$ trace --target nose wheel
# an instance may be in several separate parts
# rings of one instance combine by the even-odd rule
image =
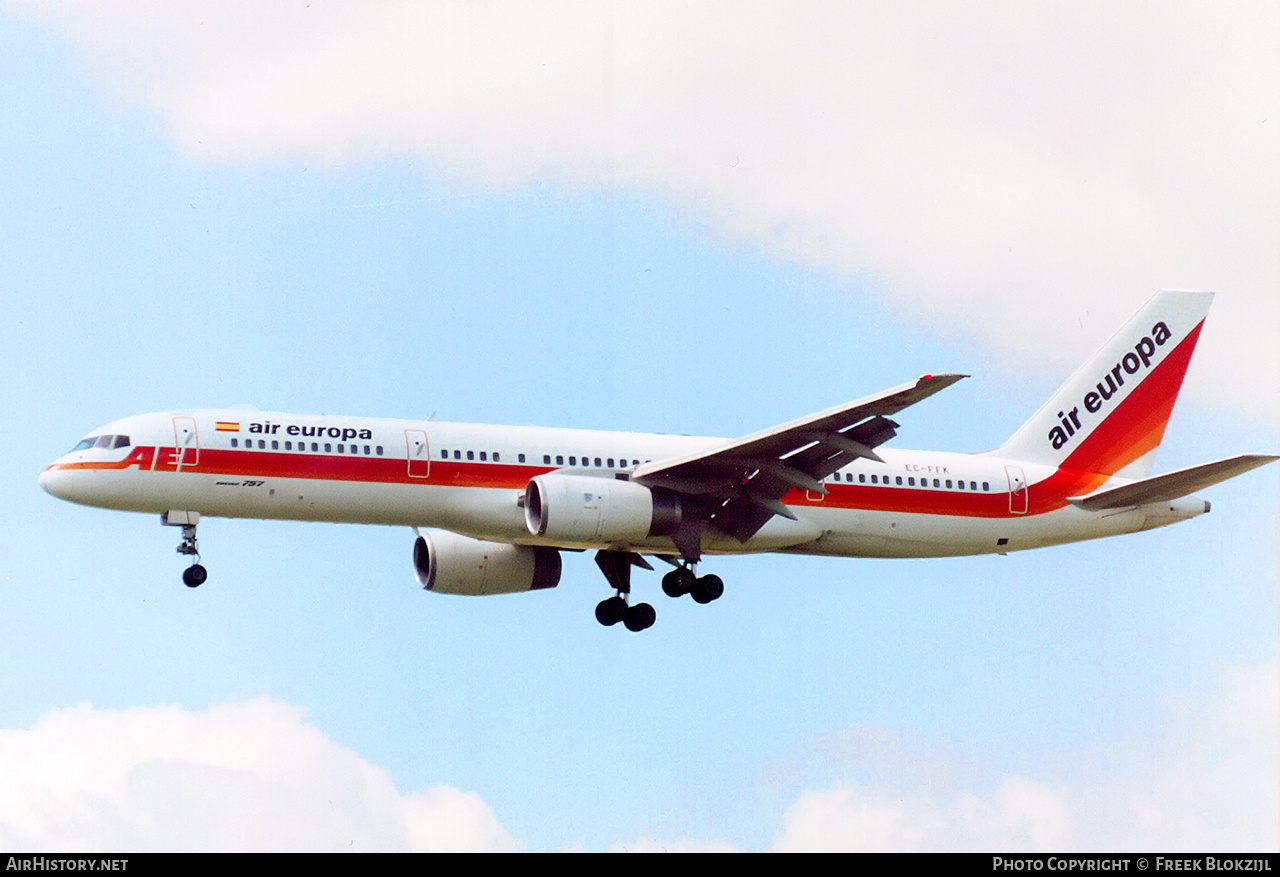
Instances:
[[[206,581],[208,576],[207,569],[199,563],[200,556],[197,541],[197,526],[198,516],[194,513],[181,513],[187,522],[171,521],[169,515],[162,516],[162,522],[166,525],[180,525],[182,529],[181,541],[176,549],[177,553],[192,557],[192,563],[182,574],[183,583],[190,588],[197,588]]]
[[[202,584],[207,578],[207,571],[205,567],[199,563],[195,563],[186,569],[183,573],[182,578],[185,585],[190,588],[195,588]]]

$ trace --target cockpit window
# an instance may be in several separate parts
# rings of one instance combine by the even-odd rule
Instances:
[[[86,437],[72,448],[72,452],[93,448],[107,449],[111,450],[130,447],[131,442],[129,436],[123,435],[101,435]]]

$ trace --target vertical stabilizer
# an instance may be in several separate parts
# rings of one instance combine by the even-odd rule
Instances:
[[[1152,462],[1175,402],[1214,294],[1197,292],[1161,292],[1155,295],[1043,405],[995,454],[1082,472],[1142,477],[1150,473]]]

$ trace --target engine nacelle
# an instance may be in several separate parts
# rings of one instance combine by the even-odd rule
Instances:
[[[485,595],[515,593],[554,587],[558,584],[561,574],[560,552],[556,548],[516,545],[484,541],[441,530],[427,530],[415,542],[413,560],[417,580],[425,589],[441,593],[468,595]]]
[[[549,473],[532,478],[526,489],[524,508],[527,528],[531,534],[569,543],[637,542],[649,538],[673,535],[680,526],[682,512],[679,495],[661,488],[652,489],[633,482],[599,477]]]

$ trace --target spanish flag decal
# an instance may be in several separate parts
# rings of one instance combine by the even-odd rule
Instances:
[[[216,423],[216,431],[221,431],[240,432],[240,426],[239,422],[218,421]]]

